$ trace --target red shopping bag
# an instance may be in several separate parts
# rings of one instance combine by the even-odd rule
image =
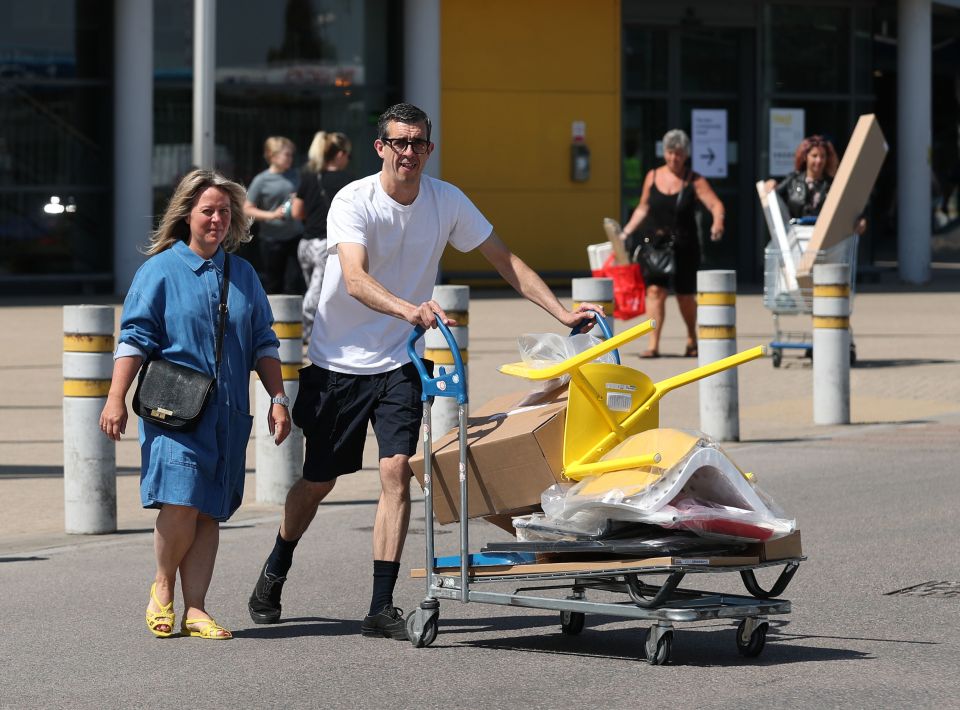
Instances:
[[[645,310],[645,285],[639,264],[633,263],[621,265],[613,263],[615,257],[611,254],[600,269],[591,271],[593,276],[611,278],[613,282],[614,294],[614,317],[621,320],[627,320],[643,314]]]

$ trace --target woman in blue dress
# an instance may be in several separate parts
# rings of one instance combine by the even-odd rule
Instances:
[[[245,451],[252,425],[249,409],[249,376],[253,369],[272,398],[267,424],[278,446],[290,432],[288,401],[284,394],[277,338],[271,328],[273,317],[267,298],[252,265],[237,256],[230,256],[227,323],[223,340],[220,374],[213,394],[197,427],[191,432],[172,432],[140,420],[139,429],[141,452],[141,496],[143,507],[159,508],[155,530],[156,575],[146,613],[147,628],[159,638],[175,635],[174,588],[179,571],[185,613],[179,633],[211,639],[230,639],[233,634],[215,622],[205,609],[205,598],[212,577],[219,540],[219,523],[229,518],[242,501],[245,467]],[[148,249],[149,258],[136,273],[125,301],[111,387],[99,422],[109,439],[119,441],[127,422],[126,395],[144,360],[154,355],[214,376],[216,332],[225,258],[243,242],[249,240],[248,221],[243,214],[244,188],[212,171],[194,170],[179,183]]]

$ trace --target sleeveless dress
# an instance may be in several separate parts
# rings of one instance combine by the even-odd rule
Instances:
[[[642,230],[647,233],[656,232],[675,233],[676,271],[672,280],[668,278],[647,280],[648,285],[655,285],[667,288],[672,286],[676,294],[687,295],[696,293],[696,273],[700,265],[700,252],[695,215],[696,194],[692,182],[700,176],[690,171],[679,199],[677,193],[669,194],[662,193],[657,187],[655,179],[652,183],[649,198],[649,210]]]

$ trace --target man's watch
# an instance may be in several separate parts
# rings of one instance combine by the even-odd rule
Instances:
[[[287,408],[289,408],[290,401],[288,396],[283,395],[279,395],[271,398],[271,404],[278,404]]]

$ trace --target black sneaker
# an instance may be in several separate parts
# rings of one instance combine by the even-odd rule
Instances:
[[[248,602],[248,608],[252,621],[257,624],[274,624],[280,622],[281,606],[280,602],[282,590],[286,577],[279,577],[266,571],[266,562],[261,571],[255,587]]]
[[[408,640],[405,622],[402,609],[387,604],[378,614],[365,616],[361,626],[361,634],[366,637],[382,637],[400,640]]]

